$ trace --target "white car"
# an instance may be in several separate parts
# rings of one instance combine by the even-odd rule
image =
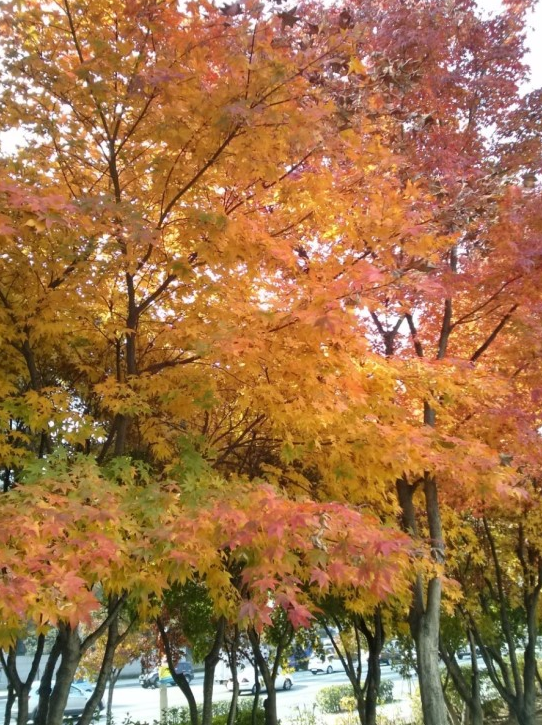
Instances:
[[[320,672],[326,674],[331,674],[335,671],[341,671],[344,669],[339,659],[337,659],[330,655],[323,656],[314,656],[309,659],[308,669],[314,676]]]
[[[239,693],[247,692],[252,694],[256,694],[256,686],[253,669],[246,668],[239,671],[238,675],[239,687]],[[292,675],[282,673],[279,669],[275,681],[275,690],[290,690],[294,683]],[[226,683],[226,688],[233,691],[233,679],[230,678]],[[261,691],[265,691],[265,684],[262,678],[260,676],[260,685]]]
[[[78,717],[83,713],[87,702],[90,698],[92,694],[92,690],[85,686],[82,682],[81,684],[71,684],[65,711],[65,716]],[[29,695],[28,704],[28,720],[34,720],[39,702],[39,694],[40,682],[37,681],[32,684]],[[104,708],[103,702],[99,702],[99,711]],[[55,686],[53,681],[52,686]]]

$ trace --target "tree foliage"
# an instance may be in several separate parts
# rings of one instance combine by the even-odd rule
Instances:
[[[64,0],[44,5],[31,1],[2,8],[1,128],[23,139],[12,153],[2,153],[0,168],[0,337],[0,463],[5,493],[1,508],[0,643],[9,648],[26,629],[59,632],[54,654],[62,663],[46,725],[58,725],[69,682],[82,655],[103,632],[112,649],[121,606],[143,619],[158,616],[162,602],[187,586],[202,587],[214,621],[245,628],[256,642],[281,607],[292,628],[309,626],[323,599],[340,601],[346,616],[372,617],[392,594],[406,611],[416,644],[426,725],[442,725],[445,715],[436,655],[442,602],[451,610],[461,601],[460,555],[447,560],[443,543],[475,538],[493,510],[530,511],[540,464],[540,215],[538,90],[521,99],[519,85],[527,77],[522,41],[529,2],[509,3],[500,14],[483,20],[471,0],[444,3],[388,0],[328,5],[310,1],[290,9],[250,0],[240,3]],[[513,547],[501,531],[491,539],[505,554],[508,567],[532,578],[534,563],[513,562]],[[81,629],[100,608],[105,617],[90,636]]]

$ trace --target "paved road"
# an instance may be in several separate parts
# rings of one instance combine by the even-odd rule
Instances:
[[[128,717],[134,721],[150,723],[160,718],[160,690],[143,689],[136,680],[120,680],[115,689],[113,703],[113,719],[119,725]],[[278,716],[286,719],[297,713],[298,708],[313,708],[318,690],[327,686],[348,683],[345,672],[338,672],[328,675],[320,674],[315,676],[308,672],[300,672],[293,675],[294,685],[290,691],[278,691],[277,696]],[[411,684],[402,678],[388,666],[383,666],[382,671],[383,679],[391,679],[394,683],[394,698],[398,701],[403,701],[410,695]],[[182,707],[186,705],[186,700],[178,687],[169,687],[167,691],[168,707]],[[191,684],[197,703],[203,701],[203,674],[197,673]],[[231,699],[231,693],[222,685],[215,685],[214,696],[215,701]],[[4,701],[0,701],[0,716],[3,720]],[[251,699],[251,695],[242,695],[242,699]],[[105,717],[100,720],[105,722]]]
[[[279,691],[277,695],[278,717],[286,718],[295,714],[298,708],[312,708],[318,692],[322,687],[339,684],[346,684],[348,680],[344,672],[337,672],[330,675],[315,675],[305,672],[293,674],[294,686],[290,691]],[[113,705],[113,717],[117,723],[121,723],[127,715],[136,720],[150,722],[159,718],[160,708],[160,697],[159,690],[146,690],[138,686],[126,686],[116,688]],[[382,671],[383,679],[391,679],[394,683],[394,696],[396,700],[404,700],[410,695],[410,683],[402,678],[389,667],[385,666]],[[183,707],[186,703],[185,698],[177,687],[167,688],[168,707]],[[191,684],[196,700],[201,703],[203,696],[203,684],[202,675],[197,674]],[[231,696],[225,686],[215,685],[214,700],[229,700]],[[244,700],[252,697],[249,695],[241,695]]]

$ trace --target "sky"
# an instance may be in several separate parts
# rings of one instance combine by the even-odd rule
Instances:
[[[531,83],[524,89],[527,91],[542,86],[542,0],[539,0],[534,12],[528,14],[527,19],[529,28],[526,45],[529,51],[527,60],[531,68]],[[494,14],[502,8],[502,4],[500,0],[477,0],[478,5],[485,13]]]
[[[527,61],[531,69],[531,80],[522,90],[526,92],[542,86],[542,0],[537,0],[537,4],[535,10],[528,15],[528,30],[526,46],[529,50],[527,57]],[[5,151],[13,151],[16,145],[20,143],[19,139],[20,135],[18,132],[5,132],[0,134],[0,152]],[[486,14],[495,14],[502,8],[502,4],[501,0],[477,0],[478,5]]]

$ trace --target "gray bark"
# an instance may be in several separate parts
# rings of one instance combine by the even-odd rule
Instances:
[[[443,725],[449,721],[440,675],[439,660],[440,610],[442,592],[442,583],[440,577],[434,575],[425,586],[420,575],[414,583],[412,603],[409,614],[409,622],[412,636],[416,647],[419,683],[424,725]],[[424,481],[425,507],[431,539],[431,551],[433,559],[438,563],[443,563],[443,547],[441,526],[436,484],[432,478],[427,477]],[[415,537],[417,533],[416,514],[413,501],[414,487],[404,480],[398,480],[397,485],[398,498],[403,512],[403,523],[406,530]]]
[[[173,660],[171,649],[166,631],[159,617],[156,621],[158,627],[166,655],[168,666],[172,677],[175,683],[183,693],[187,701],[190,717],[191,725],[199,725],[199,716],[197,704],[190,686],[183,673],[175,674],[175,663]]]
[[[71,684],[73,681],[81,656],[80,638],[77,629],[73,629],[68,625],[63,625],[59,627],[59,636],[62,653],[60,664],[56,674],[55,684],[50,696],[46,723],[49,725],[62,725]]]
[[[203,702],[202,725],[212,725],[212,720],[213,688],[214,684],[214,674],[219,660],[220,652],[224,642],[225,626],[225,620],[222,616],[217,624],[215,638],[212,647],[210,651],[205,658],[204,666]]]
[[[276,703],[276,693],[274,679],[274,673],[271,672],[260,648],[259,638],[255,630],[251,628],[248,633],[255,659],[256,666],[255,669],[256,678],[255,678],[257,690],[259,691],[259,680],[257,676],[259,670],[265,683],[267,694],[264,704],[265,718],[265,725],[278,725],[278,717]]]

